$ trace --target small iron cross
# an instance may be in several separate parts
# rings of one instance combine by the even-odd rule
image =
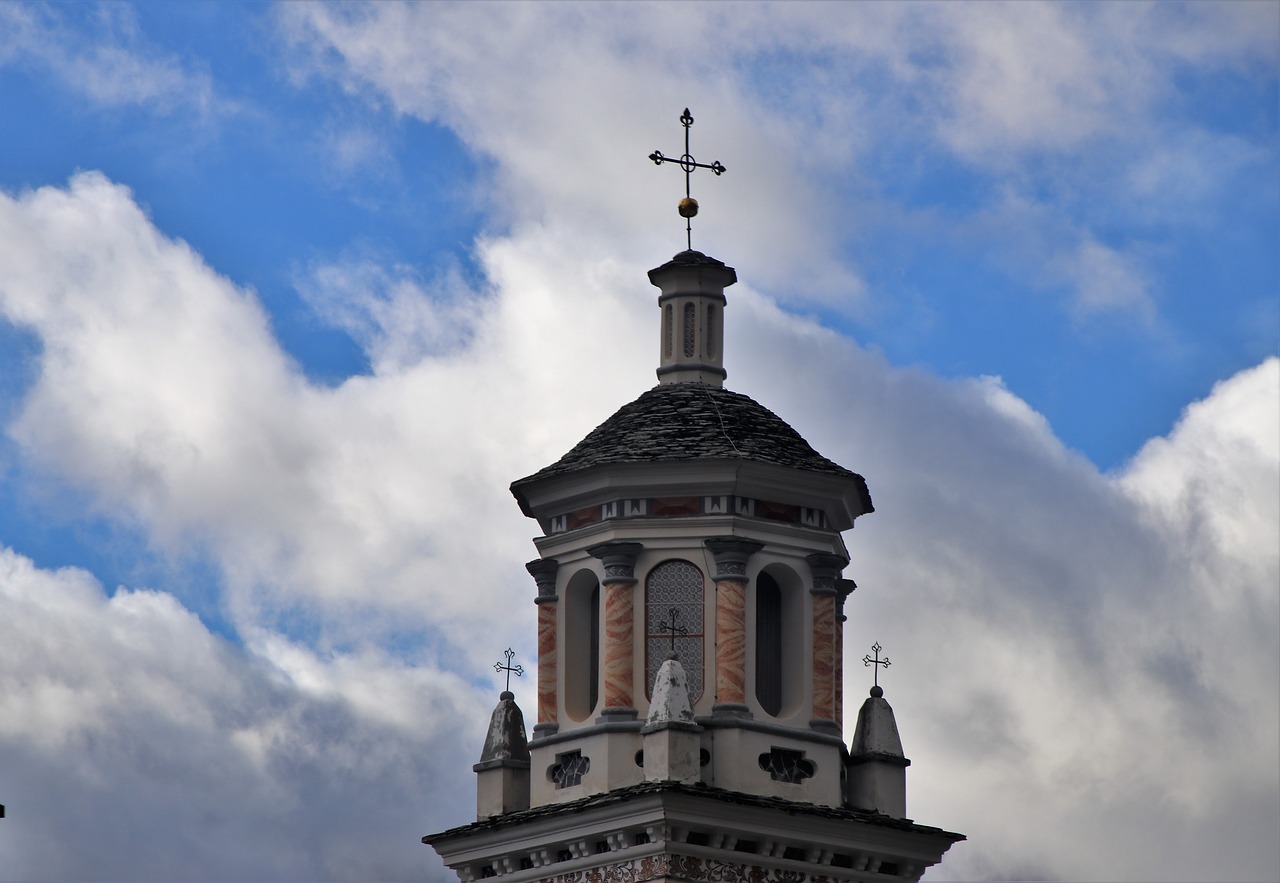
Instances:
[[[656,149],[649,157],[655,164],[660,166],[665,162],[676,162],[686,174],[686,196],[679,204],[678,210],[680,215],[686,218],[687,246],[691,251],[691,218],[698,213],[698,202],[690,196],[690,176],[696,167],[712,170],[717,177],[727,170],[718,160],[710,164],[696,162],[690,153],[689,138],[689,130],[695,120],[687,107],[679,119],[685,130],[685,150],[679,160],[666,156]]]
[[[659,637],[669,635],[671,640],[671,654],[675,655],[675,641],[677,636],[688,634],[688,629],[677,624],[679,617],[679,610],[673,607],[669,609],[670,623],[664,620],[658,623],[659,626],[666,629],[665,631],[655,631],[652,636]]]
[[[515,654],[510,647],[504,653],[506,660],[505,666],[501,661],[494,664],[495,671],[501,672],[506,670],[506,692],[510,692],[510,677],[513,672],[518,676],[522,676],[524,672],[523,667],[518,664],[513,666],[510,664]]]
[[[878,673],[881,667],[887,668],[890,664],[889,658],[880,659],[879,654],[883,648],[877,642],[873,644],[872,649],[875,654],[874,659],[870,654],[863,656],[864,666],[875,666],[874,673],[874,685],[878,687]]]

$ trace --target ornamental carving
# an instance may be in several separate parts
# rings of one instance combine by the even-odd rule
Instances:
[[[824,874],[810,874],[803,871],[787,870],[688,856],[663,854],[614,863],[597,868],[587,869],[541,878],[537,883],[643,883],[664,878],[711,883],[836,883],[840,879]]]

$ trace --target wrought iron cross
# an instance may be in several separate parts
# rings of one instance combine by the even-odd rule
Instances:
[[[874,673],[874,686],[878,686],[878,673],[881,667],[887,668],[890,664],[889,658],[880,659],[879,654],[883,648],[877,642],[873,644],[872,649],[875,654],[874,659],[870,654],[863,656],[864,666],[875,666]]]
[[[695,120],[687,107],[679,119],[685,130],[685,149],[683,154],[678,160],[666,156],[656,149],[649,157],[655,164],[660,166],[665,162],[676,162],[686,174],[686,196],[679,204],[678,210],[680,215],[686,218],[687,246],[691,251],[691,218],[697,214],[698,202],[690,196],[690,177],[695,168],[705,168],[711,170],[717,177],[727,170],[718,160],[710,164],[696,162],[690,153],[689,138],[689,130]]]
[[[669,608],[670,622],[664,620],[659,622],[658,625],[668,630],[665,631],[659,631],[652,633],[656,637],[666,636],[669,635],[671,640],[671,653],[675,655],[675,641],[677,636],[688,634],[688,628],[677,625],[679,617],[679,612],[676,607]]]
[[[510,692],[510,677],[513,672],[518,676],[522,676],[524,672],[523,667],[518,664],[513,666],[510,664],[515,654],[510,647],[504,653],[506,660],[505,666],[501,661],[494,664],[495,671],[501,672],[506,670],[506,692]]]

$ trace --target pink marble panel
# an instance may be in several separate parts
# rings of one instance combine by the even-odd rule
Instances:
[[[557,692],[556,681],[557,675],[556,630],[557,616],[555,603],[543,603],[538,606],[538,723],[550,723],[556,721],[557,703]]]
[[[744,581],[723,579],[716,582],[716,687],[715,702],[720,703],[745,704],[745,595],[746,585]]]
[[[827,594],[813,595],[814,612],[813,617],[813,718],[821,720],[834,720],[834,643],[835,597]]]
[[[630,581],[606,584],[605,614],[604,683],[605,693],[604,702],[606,708],[632,708],[634,700],[634,630],[633,589]]]

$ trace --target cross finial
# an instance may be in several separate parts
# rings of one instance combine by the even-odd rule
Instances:
[[[691,251],[691,218],[698,213],[698,202],[690,196],[690,176],[696,167],[710,169],[717,177],[727,170],[718,160],[710,164],[696,162],[690,152],[689,139],[689,130],[695,120],[687,107],[679,119],[685,130],[685,149],[683,154],[678,160],[665,156],[659,151],[655,150],[649,157],[656,165],[661,165],[665,162],[676,162],[686,174],[686,197],[680,201],[678,208],[679,214],[686,219],[687,246]]]
[[[874,658],[869,653],[863,657],[864,666],[874,666],[874,675],[872,695],[877,696],[882,695],[882,690],[878,686],[878,673],[881,667],[887,668],[890,664],[890,660],[886,657],[882,659],[878,655],[883,648],[877,642],[872,645],[872,649],[875,655]]]
[[[673,607],[669,609],[670,622],[663,620],[658,623],[659,627],[667,630],[663,631],[658,631],[652,632],[653,636],[660,637],[665,635],[669,635],[671,640],[671,647],[670,654],[671,658],[676,658],[675,643],[677,635],[684,635],[688,633],[688,629],[677,624],[680,615],[677,608]]]
[[[512,672],[518,676],[522,676],[524,672],[523,667],[519,664],[512,666],[511,662],[515,654],[512,648],[508,648],[504,653],[506,660],[505,666],[501,661],[494,664],[495,671],[501,672],[506,670],[506,686],[505,693],[510,693],[510,679]]]

